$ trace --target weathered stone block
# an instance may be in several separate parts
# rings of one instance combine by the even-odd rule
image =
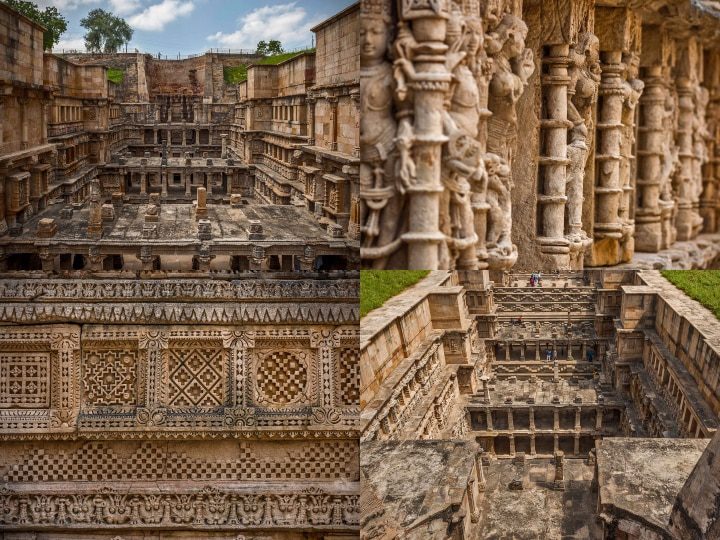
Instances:
[[[49,238],[55,236],[58,228],[55,219],[49,218],[43,218],[39,220],[36,233],[38,237],[43,238]]]
[[[106,222],[110,222],[114,221],[115,217],[115,210],[112,204],[107,203],[102,205],[101,210],[101,215],[102,221]]]

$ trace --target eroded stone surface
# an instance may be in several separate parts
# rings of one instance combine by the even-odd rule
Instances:
[[[360,418],[362,463],[375,463],[394,442],[407,458],[403,468],[364,469],[366,485],[384,490],[416,475],[424,478],[426,467],[444,469],[447,459],[437,462],[436,450],[452,443],[458,453],[463,442],[480,444],[475,474],[466,476],[467,489],[459,503],[449,490],[441,500],[449,507],[478,508],[462,531],[451,532],[460,520],[448,512],[435,514],[439,538],[605,538],[660,539],[703,538],[703,532],[717,528],[714,471],[717,465],[709,438],[719,438],[718,361],[720,323],[711,313],[665,280],[658,271],[589,270],[541,275],[479,272],[434,273],[364,317],[360,351],[361,409]],[[401,507],[375,500],[377,521],[363,521],[363,536],[382,539],[381,528],[411,533],[407,513],[431,519],[431,512],[422,502],[423,484],[409,485]],[[690,500],[700,496],[697,508]]]

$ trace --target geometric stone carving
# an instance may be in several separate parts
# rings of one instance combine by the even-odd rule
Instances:
[[[226,397],[225,389],[226,383],[225,366],[227,353],[219,347],[194,347],[181,349],[177,348],[168,349],[169,388],[168,405],[175,407],[216,407],[224,404]]]
[[[336,378],[337,402],[345,406],[357,406],[360,400],[359,379],[359,357],[357,348],[341,348],[336,350],[335,356],[337,364],[335,368]]]
[[[255,376],[257,392],[256,400],[260,403],[273,405],[306,404],[311,400],[308,394],[310,364],[313,356],[307,351],[287,350],[270,352],[258,356],[255,367]]]
[[[62,443],[50,448],[36,444],[21,454],[14,454],[0,461],[0,469],[4,470],[0,482],[81,482],[164,481],[184,479],[196,481],[251,480],[275,479],[280,480],[356,480],[357,470],[355,462],[358,443],[352,440],[336,441],[321,441],[309,446],[299,442],[270,443],[250,441],[231,441],[215,443],[215,451],[209,453],[202,443],[175,443],[171,445],[150,441],[140,443],[117,441],[95,441],[69,447]]]
[[[89,405],[98,406],[123,405],[135,405],[137,398],[137,352],[133,351],[113,349],[99,351],[95,350],[86,352],[83,358],[83,366],[84,402]]]
[[[50,406],[50,386],[49,382],[50,370],[50,354],[46,352],[17,352],[0,355],[0,408],[10,407],[15,408],[46,408]]]

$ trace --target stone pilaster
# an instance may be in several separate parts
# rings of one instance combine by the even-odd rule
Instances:
[[[564,220],[566,197],[567,166],[570,162],[567,156],[567,143],[568,129],[573,125],[568,119],[568,86],[571,80],[568,74],[569,54],[569,44],[559,44],[548,47],[548,54],[542,59],[545,69],[541,81],[545,104],[541,123],[542,137],[545,143],[538,161],[541,189],[538,199],[540,213],[538,217],[541,227],[541,232],[538,238],[541,252],[552,257],[554,268],[567,268],[569,264],[569,242],[564,235]]]
[[[417,54],[413,63],[414,75],[408,85],[414,93],[414,115],[412,156],[416,169],[416,180],[407,188],[408,198],[408,232],[401,237],[407,245],[409,269],[437,269],[439,265],[439,244],[445,240],[439,225],[440,195],[445,191],[441,181],[442,146],[448,139],[444,133],[442,111],[452,76],[447,70],[445,63],[447,20],[449,16],[447,2],[426,5],[409,3],[403,5],[400,15],[401,20],[410,27]]]
[[[663,247],[661,210],[660,201],[663,167],[663,160],[667,159],[663,143],[665,139],[664,125],[665,103],[668,97],[661,64],[646,67],[644,75],[645,89],[640,100],[640,119],[638,149],[637,151],[638,171],[637,187],[638,191],[638,206],[636,212],[635,246],[637,251],[648,252],[657,252]]]

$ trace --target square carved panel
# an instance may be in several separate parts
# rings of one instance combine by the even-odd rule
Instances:
[[[210,345],[200,345],[186,348],[171,348],[167,349],[168,359],[169,387],[168,392],[168,405],[174,407],[215,407],[223,405],[226,399],[227,376],[225,370],[227,352],[221,348]]]
[[[83,374],[84,400],[86,404],[93,406],[129,406],[137,404],[137,388],[138,354],[136,350],[121,349],[99,350],[88,350],[83,357]]]
[[[286,349],[284,350],[273,350],[257,351],[253,356],[254,390],[255,401],[259,404],[269,406],[309,405],[313,402],[315,393],[315,357],[311,350]]]
[[[7,408],[46,408],[50,406],[50,352],[8,352],[0,355],[0,407]]]

